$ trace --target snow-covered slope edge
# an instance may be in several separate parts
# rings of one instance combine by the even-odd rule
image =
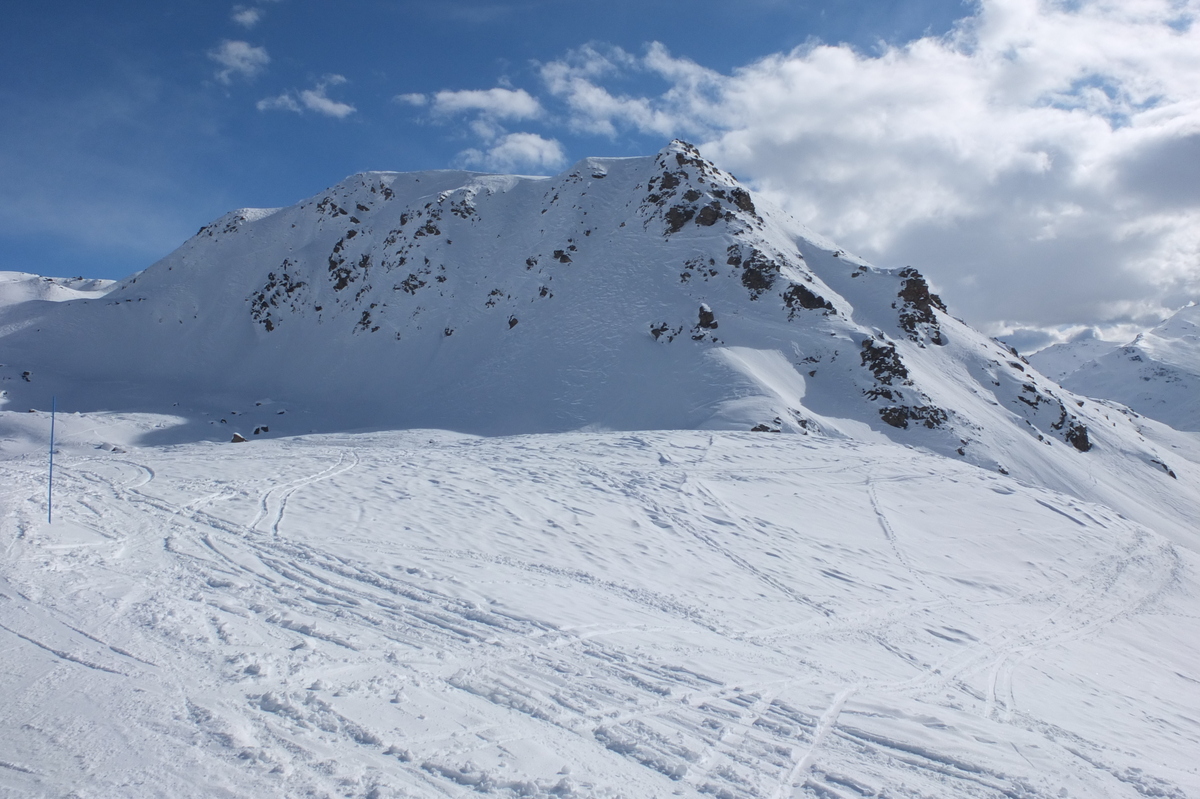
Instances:
[[[1081,394],[1112,399],[1180,430],[1200,431],[1200,307],[1193,303],[1181,309],[1157,327],[1139,335],[1130,343],[1122,345],[1087,339],[1053,346],[1031,357],[1032,362],[1064,385]]]
[[[953,318],[916,270],[879,270],[835,248],[777,210],[756,203],[749,191],[686,144],[677,141],[652,158],[587,159],[553,179],[535,179],[456,172],[364,173],[292,208],[235,212],[206,227],[180,249],[99,300],[14,310],[2,340],[11,360],[2,376],[12,408],[45,407],[52,392],[67,409],[178,409],[191,423],[174,435],[228,440],[234,426],[245,436],[368,427],[431,427],[490,434],[580,429],[753,429],[862,440],[889,438],[1084,497],[1093,497],[1178,538],[1194,537],[1196,471],[1170,445],[1151,440],[1123,410],[1074,396],[1040,375],[1010,351]]]
[[[1184,799],[1199,794],[1200,695],[1197,558],[1105,508],[890,443],[717,432],[576,433],[480,439],[426,431],[288,438],[237,447],[211,443],[136,449],[107,416],[63,417],[56,524],[44,525],[44,464],[3,447],[6,490],[0,497],[0,693],[0,795],[422,797],[855,797]],[[4,414],[4,437],[39,422],[35,415]],[[97,436],[121,445],[125,454],[94,449]]]

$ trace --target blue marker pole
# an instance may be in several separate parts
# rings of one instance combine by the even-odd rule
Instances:
[[[52,522],[52,501],[53,479],[53,461],[54,449],[55,427],[56,405],[56,396],[52,398],[52,410],[50,436],[49,461],[48,496],[48,524]]]

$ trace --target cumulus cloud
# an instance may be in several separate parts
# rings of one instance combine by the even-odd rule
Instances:
[[[477,119],[484,119],[494,122],[498,120],[525,120],[541,117],[543,109],[539,101],[523,89],[497,88],[485,90],[443,90],[430,95],[418,93],[397,94],[393,98],[394,102],[421,108],[429,107],[432,117],[442,120],[460,115],[469,115]]]
[[[255,7],[234,6],[231,17],[234,22],[248,29],[253,28],[261,19],[263,15],[263,11],[259,8]]]
[[[459,154],[458,160],[463,166],[483,168],[488,171],[510,173],[528,170],[539,173],[561,169],[565,165],[566,157],[562,146],[557,140],[547,139],[532,133],[511,133],[498,137],[487,150],[469,149]]]
[[[1200,293],[1200,0],[980,0],[977,12],[944,37],[929,37],[865,54],[844,45],[813,44],[767,57],[725,74],[673,55],[659,44],[636,56],[616,48],[584,47],[541,67],[542,85],[572,131],[614,136],[624,132],[694,138],[708,156],[737,173],[817,230],[882,265],[917,264],[931,275],[958,312],[995,332],[1055,325],[1148,322]],[[666,85],[662,93],[621,93],[613,85],[629,85],[631,77]]]
[[[494,119],[524,120],[539,117],[543,111],[539,101],[523,89],[513,90],[502,88],[494,88],[487,90],[440,91],[432,96],[431,111],[434,115],[447,116],[464,113],[477,112]]]
[[[465,131],[478,140],[481,145],[460,152],[455,160],[460,166],[498,172],[512,172],[527,171],[539,173],[560,168],[566,161],[565,152],[560,142],[529,132],[510,133],[502,123],[526,121],[541,118],[545,112],[540,101],[524,89],[514,89],[501,86],[484,90],[445,90],[430,94],[402,94],[394,96],[393,101],[419,108],[428,108],[428,119],[438,124],[460,119],[464,121]]]
[[[312,88],[297,92],[287,91],[275,97],[264,98],[255,105],[259,111],[274,110],[284,110],[302,113],[306,110],[341,119],[355,112],[356,108],[352,105],[331,99],[327,94],[328,87],[344,84],[348,81],[344,76],[334,74],[326,76]]]
[[[270,61],[266,48],[253,46],[244,41],[224,40],[218,48],[209,51],[208,57],[223,67],[215,73],[217,80],[227,85],[232,83],[235,76],[252,79],[260,73]]]
[[[542,80],[551,94],[566,102],[569,112],[568,120],[571,130],[615,137],[618,126],[634,128],[642,132],[670,136],[700,130],[682,115],[664,106],[665,98],[632,97],[627,95],[614,95],[599,83],[605,78],[618,75],[622,72],[643,69],[647,63],[618,48],[608,48],[605,53],[590,45],[572,52],[566,59],[543,65],[541,69]],[[652,52],[665,49],[656,44],[651,47]]]
[[[356,111],[355,107],[345,103],[332,100],[326,95],[327,87],[347,83],[345,76],[334,74],[327,76],[312,89],[305,90],[300,92],[300,98],[306,108],[328,116],[343,118]]]

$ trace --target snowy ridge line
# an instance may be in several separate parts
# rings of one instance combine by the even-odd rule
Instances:
[[[1103,341],[1090,335],[1046,348],[1031,356],[1032,362],[1041,370],[1073,391],[1114,401],[1135,411],[1185,431],[1200,431],[1200,402],[1197,398],[1197,390],[1200,386],[1200,306],[1190,303],[1160,324],[1125,343]]]
[[[33,327],[0,335],[13,361],[0,369],[9,386],[6,407],[36,407],[47,391],[109,409],[160,404],[184,422],[154,440],[220,440],[239,423],[268,436],[352,429],[433,427],[488,434],[566,431],[591,426],[623,430],[712,428],[858,440],[880,436],[1115,506],[1177,540],[1195,538],[1185,508],[1139,509],[1137,500],[1173,474],[1197,487],[1173,452],[1140,435],[1138,421],[1070,393],[1033,370],[1018,354],[959,322],[916,269],[877,269],[838,248],[753,194],[687,142],[675,141],[650,157],[584,160],[549,180],[449,172],[361,173],[287,209],[233,211],[202,230],[168,257],[102,295],[68,302],[12,304],[4,317]],[[1093,466],[1110,479],[1099,497],[1088,479]],[[289,409],[247,397],[289,397]],[[344,396],[363,398],[347,409]]]

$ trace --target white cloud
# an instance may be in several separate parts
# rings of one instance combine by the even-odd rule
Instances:
[[[256,107],[259,111],[274,110],[284,110],[302,113],[306,110],[341,119],[355,112],[356,108],[352,105],[334,100],[327,96],[328,87],[344,84],[348,81],[344,76],[333,74],[326,76],[312,88],[297,92],[289,90],[275,97],[265,98],[257,102]]]
[[[498,87],[484,90],[439,91],[429,96],[422,94],[403,94],[393,97],[394,101],[418,107],[428,107],[431,120],[442,122],[458,117],[466,116],[466,130],[481,142],[481,146],[461,151],[456,160],[462,166],[507,173],[523,171],[540,172],[559,169],[566,161],[564,150],[558,141],[527,132],[509,133],[500,122],[538,119],[544,113],[541,103],[525,90]]]
[[[1200,24],[1200,0],[980,0],[977,13],[945,37],[929,37],[866,55],[846,46],[809,45],[721,74],[652,45],[644,56],[585,47],[541,68],[546,91],[564,107],[570,129],[612,136],[621,131],[697,138],[705,154],[744,177],[817,230],[883,265],[915,264],[931,274],[958,312],[997,333],[1010,324],[1039,326],[1144,320],[1200,295]],[[667,83],[661,94],[620,94],[608,87],[638,75]]]
[[[266,48],[253,46],[244,41],[224,40],[218,48],[209,52],[207,57],[224,67],[216,72],[216,79],[225,84],[230,84],[235,76],[251,79],[258,75],[270,61]]]
[[[247,7],[238,5],[234,7],[231,16],[232,20],[236,23],[248,29],[253,28],[261,19],[263,15],[262,9],[255,7]]]
[[[355,107],[346,103],[335,101],[329,98],[326,93],[328,86],[339,85],[347,82],[343,76],[334,74],[327,76],[312,89],[300,91],[300,98],[306,108],[325,115],[337,118],[343,118],[356,111]]]
[[[571,53],[567,59],[548,63],[541,67],[541,77],[550,93],[566,102],[569,110],[569,127],[578,132],[615,136],[618,126],[635,128],[639,131],[667,136],[678,135],[692,129],[682,118],[666,110],[656,109],[654,99],[643,97],[615,96],[595,81],[600,78],[617,74],[624,70],[637,70],[643,68],[641,61],[620,48],[611,48],[604,54],[592,46],[586,46]]]
[[[566,156],[561,144],[556,140],[548,140],[534,133],[511,133],[500,137],[488,150],[470,149],[459,154],[458,160],[463,166],[480,167],[489,171],[508,173],[530,170],[539,173],[561,169],[566,164]]]
[[[431,111],[436,115],[445,116],[471,112],[478,112],[495,119],[525,120],[538,117],[543,112],[540,103],[523,89],[513,90],[502,88],[494,88],[485,90],[440,91],[433,95]]]
[[[302,113],[302,108],[292,93],[286,92],[275,97],[265,98],[256,102],[256,107],[258,111],[275,110],[286,110],[298,113]]]

